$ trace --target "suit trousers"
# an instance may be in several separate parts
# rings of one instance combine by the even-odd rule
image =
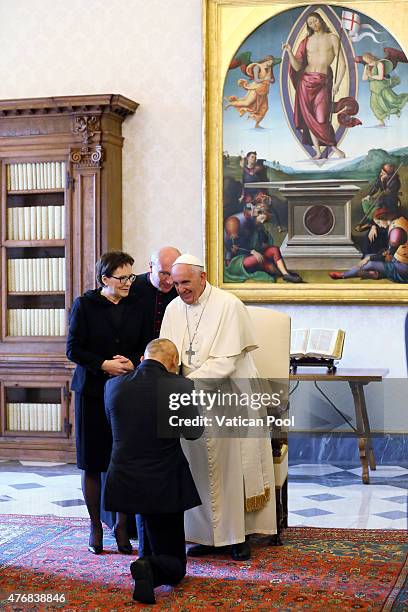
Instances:
[[[173,586],[179,583],[185,575],[186,571],[186,558],[185,543],[184,520],[184,511],[176,513],[160,514],[148,514],[136,515],[142,518],[144,530],[143,536],[145,541],[143,546],[139,550],[139,557],[143,556],[145,560],[149,561],[153,575],[154,587],[164,584]],[[145,554],[150,547],[149,554]]]

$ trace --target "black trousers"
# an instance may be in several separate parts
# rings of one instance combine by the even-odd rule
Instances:
[[[163,514],[147,514],[137,515],[137,522],[139,533],[139,556],[149,561],[153,573],[154,587],[164,584],[169,585],[176,585],[184,578],[186,570],[185,534],[184,529],[184,512]]]

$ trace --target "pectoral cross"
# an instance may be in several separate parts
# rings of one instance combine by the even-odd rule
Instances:
[[[192,348],[192,342],[191,342],[188,350],[185,351],[188,356],[188,364],[191,365],[192,365],[192,356],[196,354],[196,350],[195,352]]]

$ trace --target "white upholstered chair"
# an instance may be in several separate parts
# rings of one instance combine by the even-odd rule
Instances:
[[[284,313],[278,312],[268,307],[246,306],[254,327],[258,348],[251,353],[261,378],[270,379],[288,379],[290,362],[290,334],[291,326],[290,317]],[[272,543],[280,543],[279,533],[283,527],[287,527],[287,487],[288,465],[288,447],[286,433],[282,438],[274,438],[272,441],[274,460],[275,483],[278,535]]]

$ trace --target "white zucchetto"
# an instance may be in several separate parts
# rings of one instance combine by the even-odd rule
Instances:
[[[200,267],[204,268],[204,265],[202,261],[197,257],[191,254],[187,253],[180,255],[174,262],[172,267],[178,264],[186,264]]]

